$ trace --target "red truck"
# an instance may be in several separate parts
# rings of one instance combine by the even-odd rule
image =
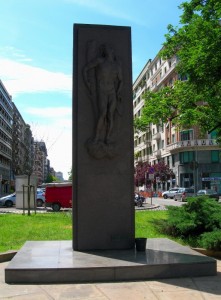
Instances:
[[[63,183],[51,183],[46,185],[45,192],[45,206],[48,207],[52,207],[53,211],[57,211],[56,212],[60,210],[60,208],[71,208],[72,206],[72,183],[70,182],[67,182]]]

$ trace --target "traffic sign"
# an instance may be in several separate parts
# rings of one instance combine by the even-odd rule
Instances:
[[[154,167],[149,167],[149,174],[154,174]]]
[[[149,174],[149,180],[154,180],[154,174]]]

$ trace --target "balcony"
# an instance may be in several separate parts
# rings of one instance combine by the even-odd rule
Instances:
[[[161,158],[161,150],[157,149],[159,150],[157,150],[153,152],[153,156],[155,156],[157,158]]]
[[[188,150],[188,148],[193,148],[209,150],[209,149],[213,149],[217,147],[219,147],[219,145],[215,139],[199,139],[195,140],[189,140],[181,141],[171,144],[167,145],[166,149],[169,151],[171,151],[175,152],[181,150]]]
[[[157,134],[153,134],[152,139],[155,140],[160,140],[161,139],[161,135],[160,132],[155,133]]]

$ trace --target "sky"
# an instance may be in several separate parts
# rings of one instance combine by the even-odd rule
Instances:
[[[45,141],[51,166],[57,171],[61,171],[66,179],[72,166],[72,84],[73,42],[73,24],[92,24],[126,26],[130,26],[132,34],[132,64],[134,81],[142,70],[147,61],[154,58],[161,48],[165,38],[168,24],[179,25],[179,21],[182,11],[178,7],[184,0],[135,0],[58,0],[0,0],[0,78],[26,123],[30,125],[35,140]]]

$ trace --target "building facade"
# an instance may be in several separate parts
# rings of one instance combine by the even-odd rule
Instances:
[[[221,193],[221,169],[220,148],[216,141],[216,132],[209,133],[203,136],[197,127],[185,129],[181,131],[177,130],[168,116],[168,123],[159,125],[150,124],[146,132],[140,132],[135,134],[134,139],[134,143],[135,159],[148,162],[152,165],[157,163],[163,161],[173,170],[174,176],[169,179],[163,184],[159,183],[158,188],[164,190],[174,186],[187,187],[194,187],[195,191],[205,187],[214,189]],[[133,95],[134,117],[140,117],[144,104],[143,96],[147,90],[154,92],[165,86],[173,86],[175,80],[186,80],[186,78],[180,78],[176,71],[175,67],[177,63],[177,57],[164,61],[157,55],[153,60],[149,60],[133,84]]]
[[[60,181],[63,182],[64,181],[63,174],[63,173],[59,171],[55,173],[55,177]]]
[[[12,142],[12,168],[13,176],[22,175],[31,175],[33,168],[34,153],[33,152],[33,139],[31,130],[29,125],[25,123],[25,122],[22,117],[15,104],[13,102],[13,119]]]
[[[34,174],[37,178],[38,185],[42,185],[46,180],[48,175],[47,158],[47,149],[44,141],[34,141],[34,157],[33,176]]]
[[[1,196],[10,192],[11,174],[12,152],[12,130],[13,110],[13,106],[12,102],[11,97],[8,93],[1,80],[0,81],[0,196]]]

